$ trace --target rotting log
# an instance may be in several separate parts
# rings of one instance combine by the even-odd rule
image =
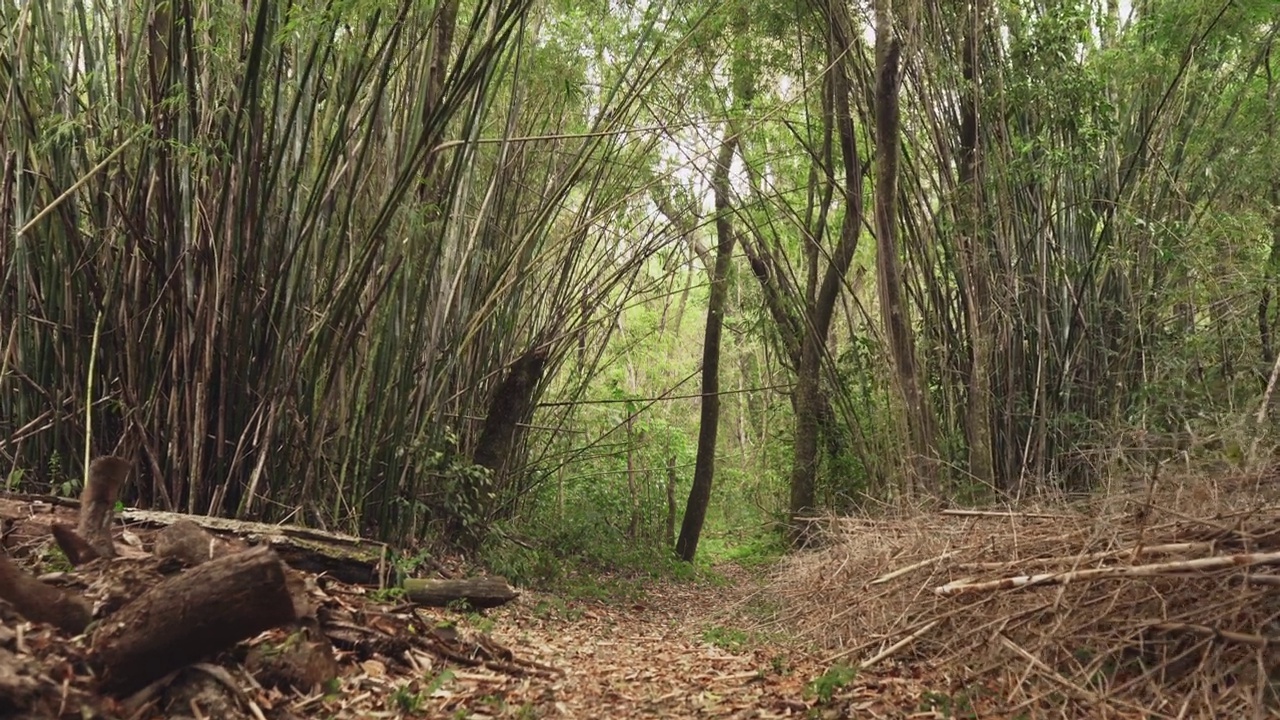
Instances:
[[[77,635],[83,631],[91,619],[91,610],[83,600],[45,583],[16,566],[7,555],[0,553],[0,598],[11,603],[15,610],[29,620],[51,624],[73,635]]]
[[[281,525],[149,510],[124,510],[119,516],[130,525],[162,528],[186,521],[215,534],[220,543],[225,535],[234,535],[252,544],[269,544],[290,567],[317,575],[324,574],[346,583],[387,587],[397,584],[390,548],[384,543],[355,536],[290,525]],[[33,511],[33,503],[47,504],[55,508],[70,507],[74,501],[49,496],[21,495],[0,492],[0,520],[19,522],[31,527],[22,536],[41,536],[66,513]],[[213,555],[223,554],[225,549],[215,549]]]
[[[358,537],[297,526],[272,524],[158,511],[127,510],[121,514],[126,523],[156,526],[168,526],[183,521],[189,521],[206,530],[218,533],[230,533],[250,541],[269,544],[288,565],[296,570],[328,575],[340,581],[355,584],[386,586],[391,566],[387,544]]]
[[[189,571],[164,580],[115,613],[93,634],[91,660],[100,673],[102,690],[120,695],[132,692],[170,672],[229,647],[260,632],[295,620],[295,607],[286,583],[286,568],[276,553],[263,546],[206,562]]]
[[[415,603],[428,606],[443,607],[458,601],[464,601],[477,608],[488,608],[500,606],[516,598],[518,594],[507,582],[505,578],[498,576],[489,576],[476,578],[452,580],[411,578],[404,580],[403,588],[408,599]]]

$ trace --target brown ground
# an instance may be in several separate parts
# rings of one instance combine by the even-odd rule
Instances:
[[[84,637],[70,638],[49,626],[29,623],[0,606],[0,709],[20,692],[38,692],[43,698],[25,711],[0,710],[3,717],[204,718],[632,718],[932,717],[929,713],[913,715],[929,697],[924,684],[890,667],[833,685],[824,702],[809,687],[827,668],[821,656],[774,629],[760,578],[736,565],[718,567],[716,580],[651,582],[606,600],[567,600],[527,590],[513,603],[482,615],[377,602],[361,588],[320,580],[315,591],[342,672],[338,685],[305,691],[273,688],[270,671],[246,662],[246,650],[270,654],[285,643],[285,631],[269,631],[236,649],[157,683],[134,702],[97,695]]]
[[[476,717],[662,718],[904,717],[919,711],[925,694],[919,682],[890,675],[867,675],[833,688],[831,700],[822,704],[808,686],[827,669],[819,655],[774,628],[760,578],[734,564],[715,568],[722,581],[656,582],[647,586],[640,598],[565,603],[547,596],[531,595],[493,614],[493,639],[561,672],[551,680],[517,681],[495,675],[462,674],[440,691],[439,712],[465,707]]]

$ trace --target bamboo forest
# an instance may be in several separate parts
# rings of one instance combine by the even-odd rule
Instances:
[[[29,718],[1280,718],[1280,281],[1280,5],[1271,0],[323,0],[311,8],[292,0],[15,0],[0,4],[0,717]]]

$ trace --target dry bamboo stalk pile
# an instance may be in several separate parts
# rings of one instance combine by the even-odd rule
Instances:
[[[831,520],[824,548],[793,558],[781,569],[772,586],[787,608],[781,621],[830,649],[829,660],[867,667],[899,662],[923,663],[955,681],[954,691],[999,694],[1003,708],[1032,717],[1259,717],[1280,714],[1280,695],[1271,687],[1280,674],[1280,495],[1275,473],[1259,476],[1165,482],[1167,488],[1051,507],[921,513],[890,519]]]

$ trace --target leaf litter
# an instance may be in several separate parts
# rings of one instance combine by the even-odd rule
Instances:
[[[25,620],[0,601],[0,716],[32,718],[324,718],[766,718],[805,717],[908,717],[916,709],[924,684],[891,668],[814,685],[827,671],[819,655],[788,634],[769,629],[771,608],[761,606],[761,581],[734,564],[718,568],[719,581],[650,581],[641,593],[602,599],[568,599],[526,590],[512,603],[493,610],[468,612],[417,606],[321,575],[307,574],[307,592],[338,671],[336,681],[299,688],[309,669],[292,668],[282,658],[293,639],[285,629],[272,629],[211,658],[175,671],[133,695],[120,698],[99,694],[89,660],[88,635],[69,637],[50,626]],[[156,572],[145,552],[136,556],[45,575],[46,581],[79,590],[101,607],[110,591]],[[33,551],[19,561],[36,573],[42,553]]]

